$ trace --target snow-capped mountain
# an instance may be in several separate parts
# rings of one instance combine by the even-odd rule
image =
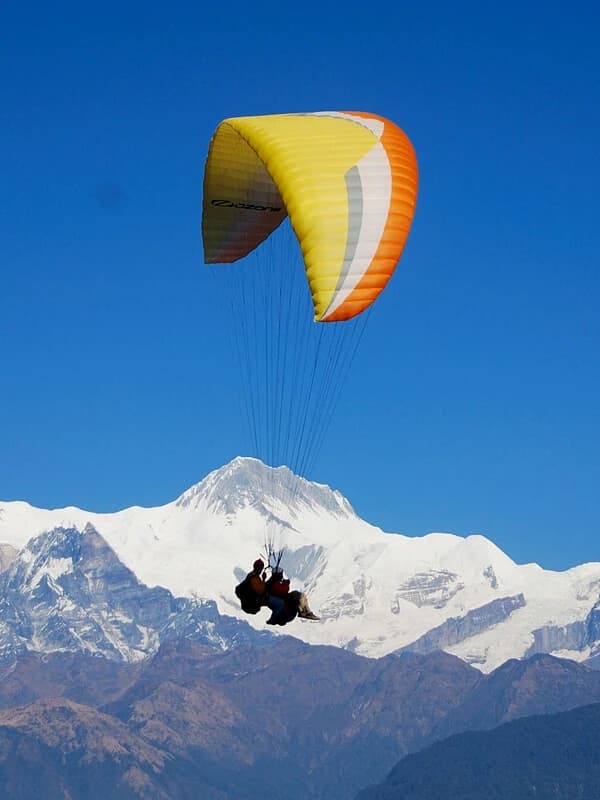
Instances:
[[[164,587],[174,594],[214,599],[221,613],[241,617],[259,630],[265,626],[266,613],[251,618],[242,614],[232,589],[271,540],[284,549],[283,565],[294,587],[305,589],[322,622],[296,621],[284,631],[310,642],[341,646],[365,655],[377,656],[409,648],[424,653],[440,647],[488,671],[510,658],[548,651],[581,660],[595,654],[600,637],[600,563],[587,564],[562,572],[547,571],[535,564],[518,565],[485,537],[432,533],[419,538],[387,533],[361,520],[341,493],[297,477],[285,467],[271,469],[255,459],[239,458],[212,473],[169,504],[154,508],[134,507],[106,515],[70,508],[46,511],[21,502],[0,503],[0,541],[20,550],[34,536],[57,527],[83,529],[90,523],[143,584]]]
[[[235,644],[258,643],[271,635],[258,632],[239,620],[219,614],[213,601],[174,597],[170,591],[159,586],[150,588],[139,582],[132,571],[123,565],[111,548],[89,523],[82,531],[72,528],[58,527],[34,537],[17,555],[0,577],[0,660],[11,660],[26,650],[41,652],[64,651],[89,653],[118,661],[135,661],[156,652],[160,644],[172,638],[189,638],[217,649],[227,649]]]

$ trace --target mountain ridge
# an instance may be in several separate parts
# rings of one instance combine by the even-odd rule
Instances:
[[[520,800],[590,800],[597,797],[600,783],[600,762],[595,744],[600,736],[600,704],[592,704],[554,714],[529,716],[508,722],[484,733],[469,731],[456,734],[433,744],[417,753],[407,755],[391,771],[382,783],[367,788],[358,794],[355,800],[435,800],[441,797],[459,797],[463,800],[486,800],[491,797],[516,798]]]
[[[0,576],[0,660],[9,661],[26,650],[43,652],[64,651],[83,651],[117,660],[136,661],[154,653],[161,643],[170,638],[192,637],[220,650],[249,641],[258,643],[272,639],[272,634],[256,631],[244,621],[220,615],[214,601],[174,597],[170,590],[157,586],[149,587],[138,581],[133,571],[123,564],[102,536],[88,523],[83,530],[57,527],[30,540]]]
[[[180,598],[196,596],[214,600],[220,613],[243,619],[258,630],[265,630],[265,615],[244,618],[232,590],[270,539],[285,549],[283,565],[295,588],[305,589],[323,621],[319,625],[294,624],[293,634],[312,644],[333,644],[375,657],[408,648],[441,647],[488,672],[509,658],[546,651],[583,661],[599,652],[600,625],[592,624],[600,590],[600,563],[590,563],[561,572],[544,570],[536,564],[518,565],[484,536],[431,533],[419,538],[384,532],[359,518],[341,493],[295,476],[287,467],[269,468],[256,459],[239,458],[214,471],[166,505],[152,508],[133,507],[104,515],[74,508],[38,510],[20,501],[0,504],[0,541],[21,549],[32,536],[57,526],[83,529],[89,521],[123,562],[146,586],[162,586]]]

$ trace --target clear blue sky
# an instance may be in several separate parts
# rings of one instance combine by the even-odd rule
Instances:
[[[593,3],[391,3],[375,5],[327,3],[4,3],[0,18],[0,499],[23,499],[46,508],[74,504],[95,510],[164,503],[243,450],[244,420],[238,414],[225,324],[203,264],[199,226],[203,164],[211,132],[225,116],[328,109],[366,109],[392,118],[411,136],[420,162],[420,191],[416,218],[402,263],[374,310],[314,477],[342,489],[364,518],[387,529],[416,535],[433,530],[486,534],[514,558],[557,568],[600,557],[600,316],[600,201],[600,14]]]

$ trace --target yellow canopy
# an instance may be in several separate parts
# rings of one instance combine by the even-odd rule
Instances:
[[[301,248],[317,321],[338,321],[352,318],[368,307],[385,287],[401,256],[414,214],[417,190],[417,166],[414,150],[407,136],[396,126],[384,118],[364,112],[321,112],[231,118],[222,122],[213,134],[205,169],[202,230],[206,263],[226,263],[241,259],[266,239],[288,214]]]

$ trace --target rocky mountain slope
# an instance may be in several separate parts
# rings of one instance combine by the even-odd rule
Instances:
[[[89,523],[82,532],[74,528],[56,528],[34,538],[20,551],[0,577],[0,662],[9,662],[26,650],[45,652],[63,651],[84,652],[115,660],[136,661],[155,652],[161,643],[171,638],[188,638],[224,649],[241,644],[271,639],[271,634],[256,631],[245,622],[219,614],[213,601],[174,597],[168,590],[160,587],[146,587],[120,559]]]
[[[271,637],[260,645],[241,645],[227,650],[188,639],[170,639],[150,658],[128,663],[80,653],[24,654],[10,664],[3,663],[0,684],[0,782],[16,780],[19,764],[25,776],[36,770],[75,798],[85,797],[82,770],[87,763],[98,787],[120,786],[124,797],[134,797],[138,780],[145,789],[140,796],[182,798],[198,796],[222,800],[257,799],[282,792],[290,800],[346,800],[368,785],[381,781],[400,759],[447,735],[482,727],[490,727],[532,712],[551,713],[600,699],[600,673],[578,664],[543,655],[510,664],[488,675],[443,652],[368,659],[338,648],[309,646],[291,638]],[[67,764],[63,774],[56,765]]]

